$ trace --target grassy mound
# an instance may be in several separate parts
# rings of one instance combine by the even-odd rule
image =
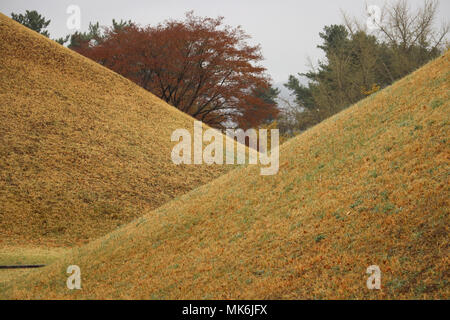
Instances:
[[[231,166],[175,166],[171,160],[171,150],[174,145],[170,139],[173,130],[180,128],[192,129],[194,120],[126,79],[34,32],[0,14],[0,245],[74,245],[102,235],[142,214],[158,207],[169,200],[211,180],[229,170]]]
[[[103,237],[70,251],[49,266],[0,285],[0,298],[74,298],[213,299],[218,298],[259,299],[332,298],[449,298],[448,236],[449,152],[448,142],[449,132],[450,52],[442,56],[404,79],[351,107],[284,144],[280,151],[280,172],[273,176],[261,176],[256,166],[233,171],[170,202]],[[67,267],[73,264],[81,267],[82,290],[67,290]],[[382,290],[368,290],[366,268],[378,264],[382,273]]]

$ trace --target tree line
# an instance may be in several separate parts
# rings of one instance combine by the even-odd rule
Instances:
[[[294,103],[285,103],[285,111],[280,113],[279,127],[286,134],[291,134],[305,130],[347,107],[389,85],[442,54],[449,46],[446,38],[450,26],[444,23],[438,30],[435,25],[439,1],[426,0],[420,8],[413,11],[406,0],[399,0],[390,5],[386,5],[381,11],[379,19],[375,24],[376,30],[368,30],[367,23],[343,14],[343,24],[326,26],[319,35],[323,43],[317,46],[324,52],[325,59],[318,61],[316,67],[311,63],[309,72],[289,76],[289,80],[285,85],[295,97]],[[306,78],[306,85],[300,81]]]
[[[191,11],[181,20],[168,20],[153,26],[141,26],[131,21],[117,21],[113,19],[111,27],[103,27],[96,23],[90,23],[88,32],[79,32],[54,40],[62,44],[68,43],[69,48],[105,66],[126,77],[170,104],[215,128],[239,127],[245,129],[262,127],[279,128],[284,139],[303,131],[362,99],[393,83],[438,56],[449,47],[447,37],[449,26],[445,23],[439,30],[436,25],[438,0],[425,0],[420,8],[412,10],[406,0],[397,0],[392,4],[384,7],[376,24],[376,30],[368,30],[366,22],[343,14],[343,24],[326,26],[319,34],[322,41],[318,46],[324,53],[325,58],[310,66],[309,72],[290,75],[286,85],[294,100],[279,99],[279,90],[273,87],[270,76],[261,64],[263,57],[260,45],[249,45],[250,36],[239,27],[224,25],[223,18],[197,17]],[[27,11],[24,15],[11,13],[13,19],[46,36],[50,36],[46,29],[50,22],[35,11]]]

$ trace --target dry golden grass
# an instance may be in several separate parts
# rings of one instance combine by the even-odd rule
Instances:
[[[0,299],[112,299],[186,299],[190,298],[281,299],[311,298],[318,299],[412,299],[450,299],[449,273],[448,208],[449,190],[449,127],[450,51],[446,54],[390,87],[375,94],[284,144],[280,151],[280,172],[273,176],[260,176],[258,167],[253,166],[233,171],[151,211],[130,223],[80,248],[71,249],[48,267],[30,272],[17,279],[0,282]],[[66,286],[66,267],[73,264],[80,266],[82,275],[82,290],[68,290]],[[382,272],[382,290],[366,289],[366,268],[371,265],[379,265]],[[113,77],[118,86],[134,86],[79,57],[73,57],[90,70],[99,70],[89,77]],[[70,174],[59,167],[60,162],[53,160],[46,178]],[[59,205],[61,196],[46,188],[42,195]],[[33,173],[22,169],[37,170],[30,165],[43,166],[42,160],[20,168],[24,177]],[[123,110],[121,128],[132,122],[129,110]],[[20,145],[22,154],[14,161],[28,160],[25,145]],[[40,84],[34,82],[28,89],[30,97]],[[3,38],[5,25],[11,25],[2,17],[0,27]],[[106,160],[96,163],[105,170],[111,165]],[[141,90],[137,90],[133,99],[149,95]],[[72,216],[75,206],[67,209],[68,224]],[[173,112],[159,104],[162,114]],[[45,143],[50,143],[52,134],[47,132]],[[135,121],[133,125],[140,129],[144,122]],[[105,109],[103,117],[117,109]],[[79,80],[77,91],[83,88],[83,81]],[[6,83],[2,67],[1,84]],[[130,124],[129,135],[136,134]],[[29,206],[37,200],[30,197]],[[79,79],[79,72],[70,76]],[[166,148],[162,141],[158,148]],[[2,198],[1,203],[12,204]],[[52,52],[53,44],[46,49]]]
[[[170,159],[171,150],[175,143],[170,142],[171,133],[178,128],[193,129],[193,119],[122,77],[36,33],[0,14],[0,248],[7,245],[29,245],[56,246],[81,244],[106,233],[142,214],[158,207],[169,200],[211,180],[229,170],[232,166],[175,166]]]
[[[354,299],[432,299],[449,299],[449,214],[448,210],[449,188],[449,114],[450,52],[390,87],[375,94],[284,144],[281,148],[280,172],[273,176],[260,176],[257,166],[233,171],[171,202],[119,229],[80,248],[74,249],[50,266],[32,273],[17,281],[11,281],[0,289],[0,297],[6,299],[33,299],[37,298],[88,299],[132,298],[141,299],[295,299],[299,298]],[[71,264],[80,265],[82,274],[82,290],[66,289],[66,267]],[[382,270],[382,290],[366,289],[366,267],[377,264]]]

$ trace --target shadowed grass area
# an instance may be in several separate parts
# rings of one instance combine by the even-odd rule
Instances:
[[[39,265],[43,264],[47,265],[51,263],[62,256],[67,250],[62,248],[53,248],[31,247],[2,247],[0,250],[0,265]],[[8,281],[15,280],[29,273],[32,269],[0,269],[0,289]]]
[[[280,152],[280,172],[275,176],[260,176],[258,167],[249,167],[233,171],[172,201],[105,236],[82,247],[72,250],[49,266],[4,286],[0,291],[0,298],[127,299],[361,299],[446,299],[450,297],[448,252],[449,246],[449,132],[450,52],[442,56],[406,78],[358,103],[282,145]],[[79,265],[82,271],[82,290],[68,291],[65,284],[67,278],[66,269],[69,264]],[[382,290],[367,290],[366,267],[378,264],[382,273]]]

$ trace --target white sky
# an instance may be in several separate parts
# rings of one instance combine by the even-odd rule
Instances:
[[[342,23],[341,9],[350,14],[364,17],[365,4],[383,6],[385,0],[270,0],[183,0],[120,0],[11,0],[1,0],[0,5],[0,12],[8,16],[13,12],[22,13],[26,10],[36,10],[52,22],[48,29],[52,38],[57,38],[72,33],[66,26],[66,21],[68,17],[66,10],[69,5],[78,5],[81,10],[81,30],[85,32],[89,23],[99,21],[101,25],[111,25],[111,20],[129,19],[142,25],[156,24],[170,18],[182,18],[187,11],[194,10],[196,15],[215,17],[220,15],[225,17],[225,23],[232,26],[241,25],[246,32],[252,36],[252,42],[261,44],[263,54],[265,58],[264,64],[275,83],[282,83],[287,81],[289,74],[308,71],[307,58],[310,57],[315,62],[322,57],[321,51],[315,47],[320,43],[319,33],[325,25]],[[439,22],[447,20],[450,13],[450,0],[440,0]],[[422,4],[424,0],[408,0],[413,8]]]

